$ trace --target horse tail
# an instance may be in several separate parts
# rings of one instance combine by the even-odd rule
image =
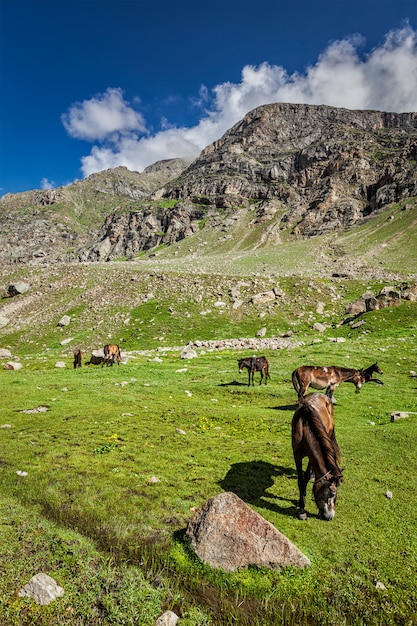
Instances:
[[[292,383],[295,390],[297,394],[299,394],[301,387],[301,386],[298,375],[298,371],[296,370],[295,369],[292,373]]]

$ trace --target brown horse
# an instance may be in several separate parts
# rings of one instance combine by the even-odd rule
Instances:
[[[356,393],[359,393],[364,383],[369,382],[376,382],[379,384],[384,384],[378,379],[373,379],[372,375],[374,371],[383,374],[376,362],[374,364],[365,369],[359,369],[334,366],[325,367],[317,366],[301,366],[292,372],[292,381],[295,391],[297,392],[299,401],[305,395],[306,391],[309,386],[318,390],[326,389],[326,394],[331,398],[336,387],[343,382],[350,382],[354,384],[356,389]]]
[[[261,385],[265,374],[265,384],[267,384],[268,377],[270,379],[269,370],[269,365],[268,360],[263,356],[259,357],[249,357],[238,360],[239,373],[242,373],[243,368],[247,368],[248,372],[248,385],[249,387],[252,381],[252,386],[254,386],[254,377],[255,371],[260,371],[260,380],[259,385]]]
[[[313,495],[319,511],[319,518],[329,521],[334,518],[337,493],[337,489],[343,479],[342,472],[338,466],[339,458],[339,448],[336,441],[334,430],[334,424],[333,405],[330,398],[326,394],[314,393],[302,398],[300,404],[294,414],[292,422],[292,448],[297,471],[299,494],[299,507],[298,516],[301,520],[306,518],[305,508],[306,490],[312,471],[314,475]],[[308,465],[304,474],[302,466],[304,457],[308,457]]]
[[[80,349],[78,349],[74,351],[74,359],[73,366],[74,364],[74,369],[83,367],[82,366],[82,353]]]
[[[106,364],[106,366],[113,366],[116,361],[118,365],[120,365],[121,359],[121,352],[119,346],[116,344],[106,344],[103,349],[104,355],[104,361]]]

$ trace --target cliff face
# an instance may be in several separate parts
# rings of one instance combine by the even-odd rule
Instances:
[[[280,104],[272,104],[256,108],[231,129],[218,141],[207,147],[179,179],[165,190],[164,195],[169,198],[187,198],[195,201],[208,199],[217,205],[228,204],[240,205],[247,199],[269,200],[274,199],[280,201],[285,211],[282,221],[282,227],[292,226],[296,234],[310,236],[330,230],[353,227],[388,204],[417,195],[417,113],[397,114],[374,111],[353,111],[323,106]]]
[[[192,164],[182,159],[161,161],[149,167],[141,174],[122,168],[101,172],[67,187],[46,191],[36,191],[6,196],[0,200],[0,262],[94,261],[134,256],[161,244],[171,244],[194,233],[205,224],[205,229],[226,217],[240,220],[241,210],[257,204],[257,222],[265,222],[275,241],[279,241],[279,230],[285,230],[298,238],[355,227],[392,204],[417,196],[417,113],[394,114],[375,111],[354,111],[323,106],[291,104],[271,104],[254,109],[217,141],[207,147]]]

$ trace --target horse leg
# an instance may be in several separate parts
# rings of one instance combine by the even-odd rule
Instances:
[[[263,371],[261,368],[260,373],[260,381],[259,385],[262,385],[263,375]]]
[[[300,520],[305,520],[307,517],[305,510],[306,492],[307,484],[309,480],[310,476],[311,468],[309,463],[305,472],[303,474],[302,463],[302,458],[296,458],[295,460],[298,480],[299,498],[297,515]]]

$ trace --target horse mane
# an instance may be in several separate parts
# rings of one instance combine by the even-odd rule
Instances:
[[[326,463],[335,474],[340,475],[341,471],[338,465],[340,455],[340,451],[334,433],[329,435],[324,426],[317,408],[310,406],[308,410],[309,420],[308,418],[308,423]]]

